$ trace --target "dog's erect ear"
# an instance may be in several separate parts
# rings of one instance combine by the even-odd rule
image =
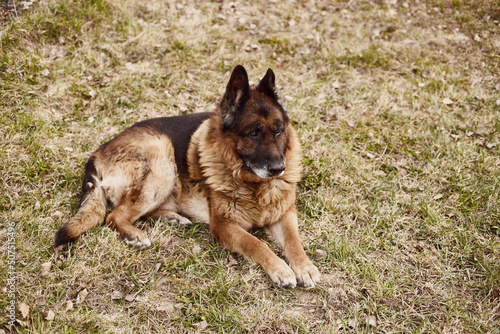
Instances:
[[[248,99],[250,95],[250,90],[247,73],[243,66],[237,64],[232,73],[223,98],[220,107],[223,125],[226,128],[233,126],[237,115]]]
[[[278,99],[278,97],[276,93],[275,82],[275,76],[273,71],[269,68],[266,73],[265,75],[258,85],[256,89],[258,91],[276,100]]]

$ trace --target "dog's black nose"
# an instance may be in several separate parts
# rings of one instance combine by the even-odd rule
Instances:
[[[279,175],[284,172],[285,168],[285,163],[283,160],[282,162],[271,164],[268,169],[270,175],[271,174],[273,176]]]

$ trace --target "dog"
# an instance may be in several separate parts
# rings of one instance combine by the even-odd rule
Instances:
[[[321,277],[319,271],[306,255],[299,236],[297,213],[295,205],[296,185],[301,179],[301,147],[296,133],[285,110],[277,98],[274,72],[270,68],[257,86],[250,88],[247,73],[243,66],[238,65],[233,70],[224,95],[213,113],[198,113],[152,119],[137,123],[97,149],[86,163],[79,208],[73,218],[66,222],[55,235],[55,247],[59,249],[78,238],[83,233],[104,220],[108,203],[114,208],[107,216],[106,225],[117,231],[127,244],[137,248],[147,248],[152,244],[144,233],[132,224],[139,218],[163,218],[183,224],[189,224],[191,219],[209,224],[211,235],[227,249],[255,262],[263,267],[273,282],[282,287],[314,287]],[[280,245],[289,264],[273,253],[265,243],[248,232],[254,228],[262,228]]]

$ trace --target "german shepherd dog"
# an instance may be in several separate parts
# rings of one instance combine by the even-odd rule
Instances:
[[[273,282],[282,287],[312,287],[320,280],[320,273],[304,252],[299,235],[295,202],[296,185],[301,176],[301,148],[296,134],[284,109],[279,103],[275,88],[275,75],[270,68],[256,87],[250,88],[246,70],[239,64],[233,70],[223,98],[214,112],[151,119],[137,123],[97,149],[86,163],[80,205],[74,217],[64,224],[55,236],[55,247],[63,246],[79,237],[83,233],[104,220],[108,202],[115,208],[107,215],[106,225],[116,230],[127,244],[141,249],[152,245],[144,233],[131,224],[141,217],[162,218],[183,224],[191,223],[185,216],[208,224],[212,236],[228,249],[254,261],[264,268]],[[263,228],[283,249],[289,265],[272,252],[266,244],[248,232],[253,228]]]

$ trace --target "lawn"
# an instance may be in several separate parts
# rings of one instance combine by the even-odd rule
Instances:
[[[0,176],[0,332],[39,333],[193,333],[500,333],[500,2],[484,0],[231,1],[48,0],[19,2],[0,0]],[[321,271],[321,281],[314,289],[282,289],[274,286],[262,268],[220,247],[202,223],[181,227],[162,221],[139,221],[153,245],[142,252],[129,248],[113,231],[102,225],[87,232],[65,252],[55,252],[52,246],[55,232],[76,211],[85,161],[98,146],[134,123],[148,118],[213,110],[223,93],[233,66],[244,64],[254,85],[272,67],[280,96],[298,132],[304,150],[304,172],[297,196],[300,231],[306,251]],[[15,327],[10,326],[10,303],[15,303]],[[269,240],[270,247],[281,255],[279,247]],[[254,232],[267,241],[261,231]]]

